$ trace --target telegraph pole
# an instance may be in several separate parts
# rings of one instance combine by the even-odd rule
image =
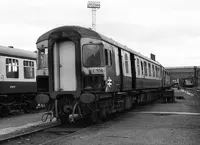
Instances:
[[[92,28],[95,32],[96,30],[96,12],[98,8],[99,10],[100,6],[100,1],[88,1],[87,8],[92,8]]]

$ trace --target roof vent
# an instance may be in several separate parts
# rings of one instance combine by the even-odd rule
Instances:
[[[150,58],[155,61],[155,55],[151,53]]]
[[[10,48],[15,48],[12,46],[7,46]]]

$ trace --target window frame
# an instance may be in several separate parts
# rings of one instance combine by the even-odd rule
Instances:
[[[112,56],[112,51],[106,48],[104,48],[104,52],[105,62],[105,66],[112,66],[112,61],[113,63]]]
[[[129,61],[128,63],[129,59],[128,61],[128,55],[125,51],[124,57],[125,67],[126,74],[129,74]]]
[[[147,63],[148,62],[144,61],[144,76],[148,76],[147,67]]]
[[[155,65],[153,63],[152,65],[153,77],[155,77]]]
[[[12,58],[6,57],[5,60],[6,76],[6,78],[13,79],[19,79],[19,59],[15,58]]]
[[[34,61],[30,60],[23,60],[23,65],[24,79],[35,79],[35,66]],[[26,71],[29,73],[25,73]],[[28,70],[30,71],[28,72],[27,70]],[[28,69],[26,68],[30,68]]]
[[[139,58],[136,59],[137,63],[136,61],[137,65],[137,74],[140,75],[140,62]]]
[[[144,75],[144,71],[143,62],[141,59],[140,63],[141,67],[141,75]]]
[[[148,65],[149,77],[151,77],[151,64],[152,63],[148,62]]]

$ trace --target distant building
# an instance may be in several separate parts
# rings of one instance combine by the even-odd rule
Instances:
[[[171,80],[171,82],[175,82],[179,83],[180,86],[185,87],[200,87],[200,66],[187,66],[183,67],[168,67],[166,68],[170,74]]]

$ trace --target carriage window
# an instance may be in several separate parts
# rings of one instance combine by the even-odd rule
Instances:
[[[158,70],[156,65],[155,68],[155,76],[158,77]]]
[[[151,76],[151,66],[149,62],[148,64],[149,76]]]
[[[139,63],[139,59],[137,57],[137,70],[139,76],[140,74],[140,68]]]
[[[32,61],[23,61],[24,71],[24,78],[28,79],[32,79],[35,78],[34,69],[34,62]]]
[[[144,74],[143,71],[143,62],[141,60],[141,74],[143,75]]]
[[[9,78],[19,78],[19,63],[17,59],[14,59],[6,58],[6,77]]]
[[[146,77],[147,75],[147,64],[145,60],[144,62],[144,71]]]
[[[128,56],[125,52],[125,61],[126,73],[129,73],[128,66]]]
[[[155,72],[154,65],[152,65],[153,77],[155,77]]]
[[[103,66],[102,51],[103,45],[99,44],[87,44],[83,46],[83,55],[82,53],[83,57],[82,55],[83,61],[83,65],[86,67],[99,67]]]
[[[159,67],[157,68],[158,74],[158,78],[160,78],[160,68]]]

